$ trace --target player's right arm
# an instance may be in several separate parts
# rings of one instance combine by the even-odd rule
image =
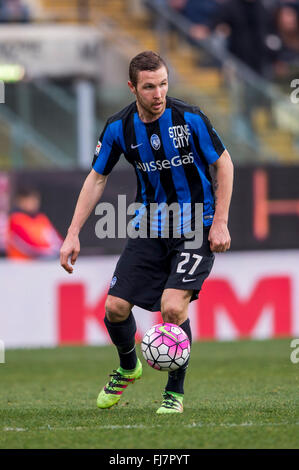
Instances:
[[[69,273],[73,273],[73,267],[68,264],[69,256],[71,265],[75,264],[80,251],[79,233],[84,224],[102,195],[105,187],[108,176],[119,159],[121,153],[125,151],[122,124],[122,120],[114,120],[109,119],[106,124],[98,142],[94,156],[92,167],[93,168],[87,177],[81,190],[77,203],[71,224],[60,252],[60,262],[62,267]]]
[[[69,263],[69,257],[71,257],[70,261],[73,266],[76,261],[80,251],[79,233],[91,213],[102,195],[107,181],[107,175],[100,174],[92,169],[84,183],[79,196],[71,223],[66,237],[60,251],[60,265],[69,273],[73,273],[73,267]]]

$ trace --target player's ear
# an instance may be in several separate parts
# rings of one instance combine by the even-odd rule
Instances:
[[[131,81],[129,79],[128,84],[129,88],[132,93],[136,95],[136,91],[135,87]]]

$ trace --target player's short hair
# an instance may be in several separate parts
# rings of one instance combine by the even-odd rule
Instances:
[[[150,71],[155,71],[159,69],[164,65],[168,74],[169,72],[167,65],[162,57],[158,54],[152,51],[143,51],[134,57],[131,61],[129,67],[129,77],[132,84],[136,88],[138,80],[138,72],[147,70]]]

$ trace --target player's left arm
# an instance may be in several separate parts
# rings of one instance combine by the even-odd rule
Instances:
[[[230,234],[228,228],[228,223],[229,209],[231,200],[233,184],[233,164],[230,155],[226,149],[222,154],[212,165],[214,169],[214,178],[215,206],[215,212],[213,222],[209,234],[210,247],[213,252],[225,252],[230,248],[231,240]]]

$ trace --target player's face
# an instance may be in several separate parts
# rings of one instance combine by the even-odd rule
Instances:
[[[166,106],[166,97],[168,90],[168,75],[166,67],[164,66],[155,71],[139,71],[137,85],[135,88],[131,82],[129,82],[129,87],[136,97],[139,114],[148,121],[158,119],[163,113]]]

